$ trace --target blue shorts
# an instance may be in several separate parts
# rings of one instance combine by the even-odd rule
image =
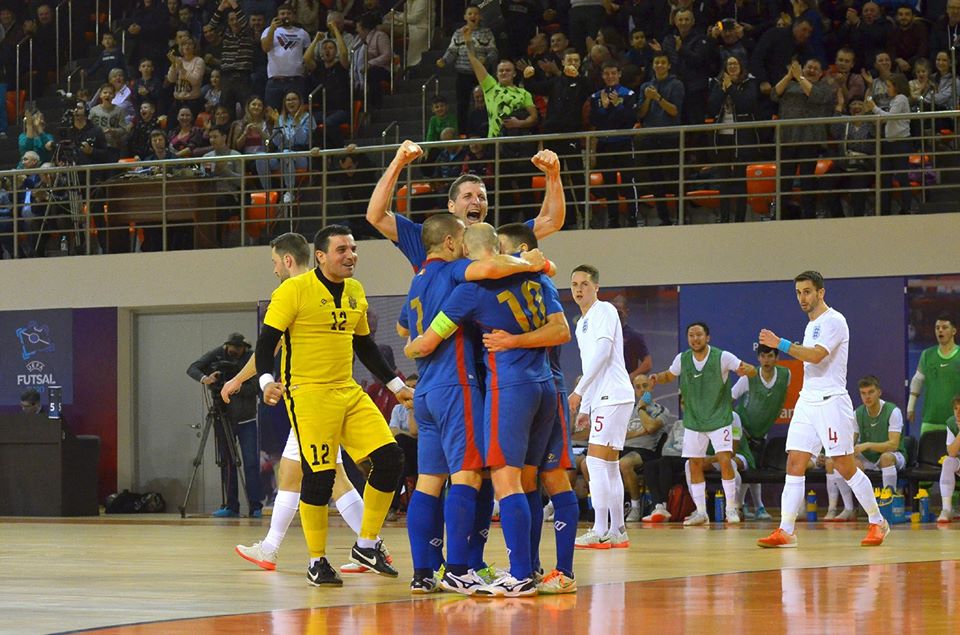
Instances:
[[[544,459],[547,446],[556,417],[557,395],[555,383],[550,379],[538,383],[514,385],[487,391],[484,410],[484,445],[487,449],[486,466],[495,468],[503,466],[522,467],[526,465],[540,466]]]
[[[445,386],[435,388],[424,394],[416,392],[414,399],[414,414],[418,428],[418,471],[423,474],[451,474],[464,470],[480,470],[483,466],[483,440],[479,423],[483,420],[482,395],[476,386]]]
[[[574,464],[571,441],[571,429],[569,423],[569,413],[568,396],[566,390],[559,390],[557,394],[557,401],[554,422],[550,430],[550,435],[546,445],[545,456],[539,467],[544,471],[557,468],[568,469],[574,469]]]

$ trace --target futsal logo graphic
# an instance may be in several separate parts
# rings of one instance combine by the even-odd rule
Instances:
[[[16,329],[16,334],[20,343],[22,359],[26,361],[31,359],[40,353],[53,352],[56,350],[52,340],[49,325],[39,325],[34,321],[30,321],[27,326]]]

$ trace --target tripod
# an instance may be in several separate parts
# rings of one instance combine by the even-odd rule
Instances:
[[[204,401],[208,408],[200,437],[200,444],[193,462],[193,468],[184,497],[183,502],[179,507],[181,518],[186,518],[186,507],[198,472],[202,464],[205,448],[211,429],[215,427],[215,440],[223,439],[229,456],[228,464],[232,463],[236,468],[239,478],[239,491],[246,492],[246,483],[242,467],[242,460],[237,438],[233,431],[233,426],[226,416],[223,402],[208,392],[204,392]],[[224,455],[222,448],[218,448],[216,462],[219,467],[223,468],[228,457]],[[226,503],[227,495],[225,482],[221,479],[221,488],[222,502]],[[220,387],[211,388],[211,392],[219,393]],[[217,429],[220,434],[216,434]]]

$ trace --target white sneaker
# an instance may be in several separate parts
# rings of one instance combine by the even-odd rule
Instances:
[[[696,526],[703,525],[709,523],[709,517],[704,512],[695,511],[683,521],[683,526],[687,527],[692,526]]]
[[[940,514],[937,520],[937,523],[952,523],[953,517],[952,510],[943,509]]]
[[[835,522],[856,522],[856,514],[855,510],[845,509],[836,516]]]
[[[554,507],[552,501],[550,501],[544,506],[543,511],[544,522],[552,522],[554,519]]]
[[[610,549],[612,546],[609,539],[609,534],[601,536],[591,529],[575,539],[575,548],[580,549]]]
[[[726,509],[726,522],[732,524],[737,524],[741,522],[741,519],[738,508],[732,507]]]
[[[630,545],[629,538],[626,532],[610,531],[606,537],[609,541],[611,548],[618,549],[622,549],[629,548]]]
[[[530,577],[519,580],[508,574],[498,578],[488,585],[483,586],[476,589],[475,594],[479,596],[494,597],[517,597],[536,596],[538,591],[536,582]]]
[[[277,551],[268,551],[263,548],[262,543],[259,541],[250,546],[236,545],[235,550],[239,556],[249,561],[266,570],[276,570]]]
[[[655,523],[661,523],[669,521],[671,516],[664,503],[658,503],[650,514],[642,518],[642,522]]]
[[[641,520],[641,516],[642,512],[640,507],[631,507],[625,518],[625,521],[630,522],[637,522]]]
[[[828,522],[835,521],[838,515],[835,509],[829,508],[826,514],[823,519],[823,521]]]

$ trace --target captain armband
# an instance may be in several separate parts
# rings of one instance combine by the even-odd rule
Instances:
[[[451,320],[441,311],[437,315],[431,323],[430,326],[441,338],[446,339],[455,333],[458,329],[458,325]]]

